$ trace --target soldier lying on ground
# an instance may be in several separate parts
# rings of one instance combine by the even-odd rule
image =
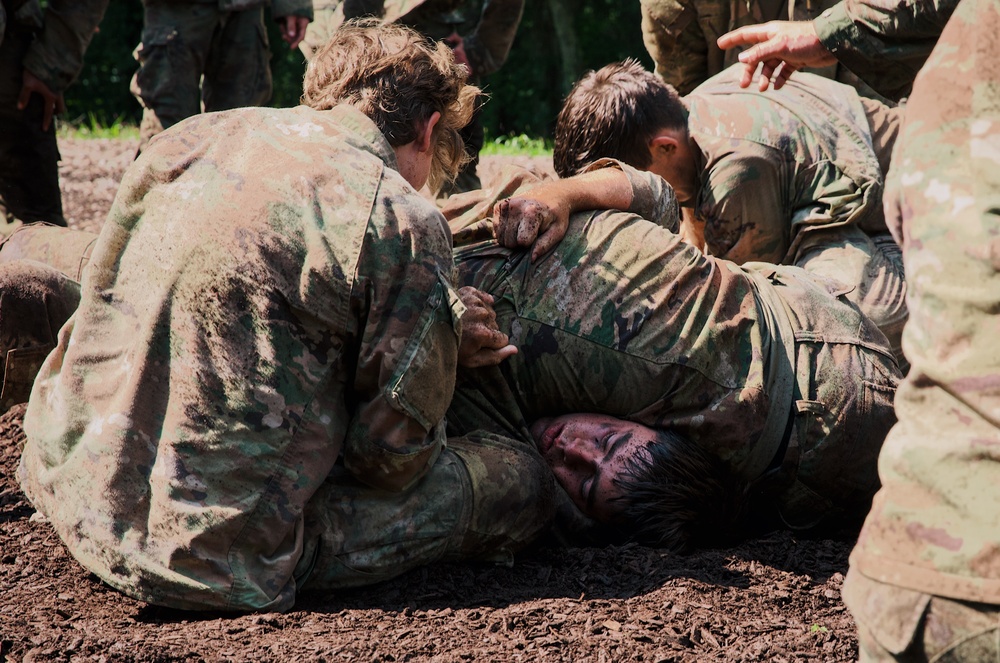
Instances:
[[[454,269],[449,232],[438,210],[414,190],[428,179],[455,173],[463,152],[459,133],[477,96],[449,50],[399,26],[344,28],[309,67],[303,106],[292,109],[242,109],[193,117],[158,136],[129,169],[82,277],[80,307],[64,326],[35,383],[24,421],[27,441],[19,471],[22,488],[83,566],[117,589],[143,601],[181,608],[243,610],[289,609],[300,589],[321,590],[385,579],[431,559],[508,555],[544,527],[552,507],[552,480],[535,450],[482,429],[445,445],[444,415],[452,396],[456,363],[487,364],[515,352],[489,318],[488,297],[456,292],[451,283]]]
[[[859,96],[853,88],[812,75],[803,75],[776,95],[738,88],[741,64],[727,69],[684,98],[634,61],[609,65],[584,77],[568,96],[557,122],[554,164],[560,176],[577,172],[595,158],[612,157],[661,175],[672,185],[682,206],[692,207],[699,225],[684,234],[710,255],[741,263],[759,261],[800,266],[810,272],[842,283],[848,298],[872,318],[889,339],[898,361],[903,359],[898,340],[906,318],[905,285],[899,248],[886,230],[882,208],[883,169],[887,169],[899,119],[897,110]]]
[[[892,400],[900,374],[884,335],[849,300],[826,289],[824,281],[799,268],[756,263],[743,266],[704,255],[676,234],[677,215],[672,193],[662,180],[627,170],[634,183],[629,212],[601,210],[562,216],[569,226],[564,239],[545,255],[503,248],[493,237],[495,232],[507,245],[528,245],[548,224],[509,223],[503,215],[523,202],[501,203],[495,225],[491,211],[499,201],[519,193],[548,201],[547,190],[523,172],[489,190],[456,197],[445,210],[454,234],[460,282],[491,294],[499,325],[519,352],[476,382],[504,381],[524,419],[530,422],[541,452],[578,508],[599,521],[616,524],[643,540],[681,548],[704,521],[710,534],[725,527],[713,510],[748,499],[747,517],[768,521],[774,516],[791,528],[805,528],[862,518],[878,485],[876,460],[881,442],[894,421]],[[732,487],[736,481],[748,487],[745,497]],[[677,454],[701,456],[679,463]],[[598,421],[584,412],[612,416]],[[461,432],[460,422],[450,419],[448,424]]]
[[[535,182],[523,173],[493,191],[456,197],[448,209],[459,245],[456,252],[463,279],[493,293],[500,324],[521,346],[519,354],[497,367],[462,370],[447,418],[450,437],[486,430],[511,441],[536,441],[561,484],[583,512],[605,522],[635,523],[634,534],[647,541],[676,548],[735,536],[749,530],[749,522],[769,524],[778,517],[791,527],[806,528],[860,517],[877,485],[874,463],[883,434],[892,423],[891,401],[898,374],[880,333],[855,308],[827,293],[797,268],[763,266],[747,269],[706,257],[672,233],[632,213],[605,211],[569,215],[563,203],[551,203],[571,226],[568,236],[550,255],[534,257],[497,246],[488,217],[495,201]],[[618,186],[616,204],[676,228],[676,204],[669,189],[660,178],[623,168],[632,183]],[[15,235],[0,253],[0,259],[43,255],[22,249],[31,229]],[[535,481],[532,463],[517,465],[518,480],[506,490]],[[524,512],[521,527],[546,515],[537,509]],[[508,235],[531,229],[507,223],[497,226]],[[551,183],[531,193],[550,203]],[[658,440],[646,454],[640,441]],[[599,420],[585,412],[614,414]],[[477,452],[462,457],[472,467]],[[574,432],[591,430],[589,440]],[[594,198],[576,206],[594,206]]]

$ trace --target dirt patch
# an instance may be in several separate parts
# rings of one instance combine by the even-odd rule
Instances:
[[[679,556],[639,546],[563,549],[544,545],[519,556],[513,568],[467,564],[439,564],[374,587],[328,595],[304,595],[290,613],[237,616],[186,613],[147,606],[111,590],[76,564],[45,521],[36,514],[19,489],[14,475],[23,441],[21,405],[0,418],[0,661],[291,661],[295,660],[446,661],[558,660],[563,661],[844,661],[856,658],[854,626],[839,597],[852,541],[802,540],[782,531],[732,548]],[[72,226],[97,231],[135,147],[123,141],[64,141],[62,174],[67,215]],[[487,172],[504,158],[491,158],[482,165]]]

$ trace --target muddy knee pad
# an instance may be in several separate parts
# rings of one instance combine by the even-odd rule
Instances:
[[[472,507],[469,523],[458,553],[459,557],[511,562],[513,553],[534,541],[553,521],[558,501],[553,475],[537,451],[525,444],[499,435],[478,431],[459,438],[450,438],[447,445],[461,460],[468,471],[472,490]]]
[[[33,261],[21,260],[0,264],[0,352],[2,383],[0,390],[0,413],[13,405],[27,401],[32,385],[44,359],[55,346],[59,330],[77,308],[80,298],[80,286],[56,270]]]

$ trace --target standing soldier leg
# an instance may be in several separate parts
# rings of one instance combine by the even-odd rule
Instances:
[[[270,66],[270,53],[262,6],[252,9],[230,12],[222,19],[219,30],[214,37],[204,68],[203,92],[204,110],[210,112],[242,107],[265,105],[270,99],[272,91],[272,82]]]
[[[144,108],[140,131],[140,152],[154,135],[180,121],[201,112],[201,79],[213,40],[223,15],[214,4],[190,3],[177,3],[161,0],[147,0],[144,6],[145,18],[142,41],[133,54],[141,66],[132,79],[131,91]]]
[[[17,104],[22,84],[23,62],[33,38],[31,31],[8,23],[0,49],[0,235],[5,224],[14,217],[24,222],[42,221],[65,226],[58,177],[58,163],[60,156],[57,148],[54,120],[47,130],[42,130],[43,106],[41,97],[33,94],[25,110],[18,110]]]

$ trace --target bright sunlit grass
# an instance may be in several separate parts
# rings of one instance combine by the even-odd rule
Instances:
[[[501,136],[489,139],[485,144],[481,153],[485,155],[520,156],[552,156],[552,146],[550,142],[540,138],[533,138],[524,134],[516,135]]]
[[[82,116],[69,120],[61,122],[58,127],[58,136],[62,138],[89,139],[112,139],[139,140],[139,131],[137,126],[130,124],[123,123],[119,116],[111,125],[102,125],[93,114],[88,114],[86,117]]]

